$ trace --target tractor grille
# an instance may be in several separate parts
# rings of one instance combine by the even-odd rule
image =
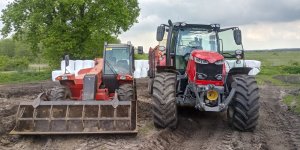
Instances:
[[[202,64],[196,63],[196,73],[197,71],[196,78],[199,80],[217,80],[215,75],[222,74],[223,65],[217,65],[213,63],[206,64]],[[202,74],[206,75],[206,78],[204,79],[200,79],[198,75],[200,74]]]

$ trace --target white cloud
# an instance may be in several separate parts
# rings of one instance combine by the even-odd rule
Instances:
[[[163,23],[167,23],[168,18],[174,21],[185,21],[188,23],[198,23],[202,24],[219,23],[223,26],[240,26],[243,32],[243,41],[246,49],[261,49],[284,48],[289,48],[300,47],[300,0],[218,0],[139,0],[141,10],[141,14],[138,19],[139,23],[135,24],[130,30],[120,35],[119,38],[125,43],[130,40],[135,46],[143,45],[146,52],[150,46],[154,47],[157,43],[155,39],[156,27]],[[7,4],[14,0],[0,0],[0,10],[4,9]],[[0,29],[2,26],[1,21],[0,23]]]
[[[141,14],[139,18],[139,23],[134,25],[130,30],[120,36],[121,40],[124,41],[130,40],[136,45],[144,45],[144,49],[148,49],[151,45],[153,47],[158,44],[155,40],[156,27],[163,23],[167,23],[168,18],[174,21],[185,21],[188,23],[197,23],[202,24],[219,23],[223,26],[240,26],[243,32],[243,41],[246,49],[261,49],[284,48],[289,48],[300,47],[299,37],[300,35],[300,6],[300,0],[241,0],[171,0],[140,0]]]

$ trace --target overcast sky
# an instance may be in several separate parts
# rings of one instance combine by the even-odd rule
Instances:
[[[130,30],[124,33],[119,36],[123,43],[130,41],[136,46],[143,45],[146,52],[150,46],[154,47],[157,43],[155,39],[156,27],[162,23],[167,23],[167,19],[172,19],[173,22],[182,21],[189,23],[209,24],[214,23],[219,23],[222,27],[234,26],[238,26],[241,28],[243,35],[243,41],[245,49],[262,49],[285,48],[300,48],[300,0],[139,0],[139,4],[141,11],[138,21]],[[3,9],[8,2],[13,0],[0,0],[0,9]]]

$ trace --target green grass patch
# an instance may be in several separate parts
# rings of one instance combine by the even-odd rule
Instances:
[[[148,60],[148,54],[143,53],[145,54],[135,54],[134,56],[135,60]]]
[[[297,94],[299,95],[291,95],[293,94],[286,95],[283,99],[283,101],[286,105],[287,103],[288,108],[293,111],[299,114],[300,114],[300,93]]]
[[[292,66],[290,65],[299,66],[300,64],[300,51],[287,51],[284,50],[280,51],[245,51],[245,59],[250,60],[258,60],[262,62],[262,65],[267,66]]]
[[[22,83],[38,81],[48,80],[51,79],[51,71],[47,71],[33,72],[20,72],[14,71],[16,72],[0,72],[0,84],[20,83]]]

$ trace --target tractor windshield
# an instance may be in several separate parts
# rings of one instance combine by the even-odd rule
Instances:
[[[235,42],[234,37],[234,33],[233,35],[234,30],[230,29],[228,30],[226,30],[218,33],[219,38],[221,42],[220,51],[224,54],[225,58],[227,55],[234,55],[234,52],[237,50],[243,50],[243,46],[241,45],[237,45]]]
[[[201,50],[214,51],[218,51],[217,47],[217,43],[216,32],[213,31],[209,29],[197,28],[187,28],[185,29],[180,29],[178,33],[177,39],[176,50],[176,57],[175,61],[176,65],[176,69],[183,70],[185,70],[187,59],[189,58],[189,54],[194,50],[196,49]]]
[[[176,55],[180,55],[183,56],[187,54],[187,53],[191,53],[191,51],[196,49],[203,50],[213,51],[217,51],[216,33],[212,31],[206,29],[196,28],[189,28],[187,29],[182,29],[179,31],[176,51]]]
[[[119,48],[113,48],[107,47],[105,50],[105,59],[104,74],[128,74],[130,73],[129,56],[129,49],[126,47],[121,47],[123,48],[117,47]]]

